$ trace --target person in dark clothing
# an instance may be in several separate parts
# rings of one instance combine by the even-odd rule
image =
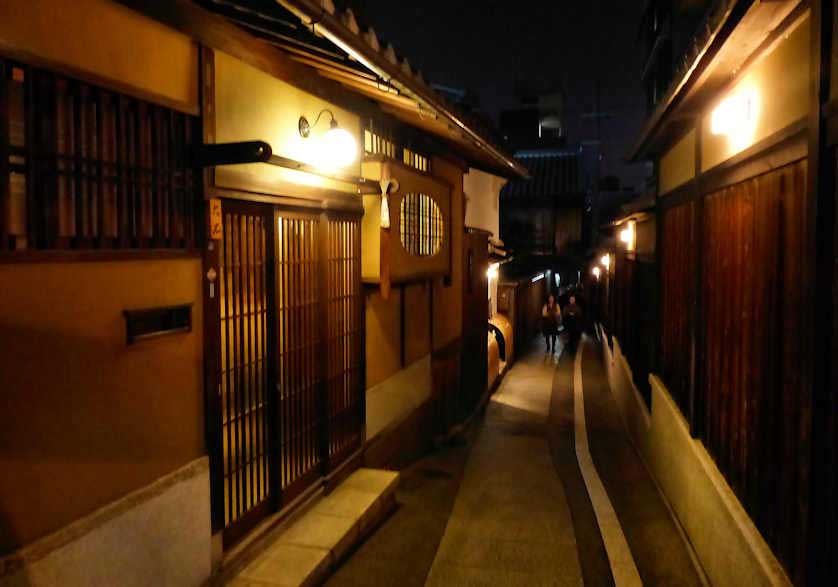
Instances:
[[[581,337],[583,325],[583,314],[581,308],[577,305],[575,295],[571,295],[567,304],[562,311],[562,320],[569,337],[569,345],[571,349],[575,349]]]
[[[560,306],[556,303],[554,295],[550,295],[542,310],[542,316],[543,332],[549,353],[556,350],[559,328],[562,316]]]

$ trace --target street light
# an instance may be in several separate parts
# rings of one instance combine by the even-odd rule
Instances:
[[[300,136],[306,139],[310,137],[312,129],[316,127],[324,113],[328,113],[331,118],[329,129],[321,139],[319,144],[318,155],[322,167],[328,168],[347,167],[356,160],[357,148],[355,138],[346,130],[340,127],[332,112],[325,108],[317,114],[314,124],[310,124],[306,116],[301,116],[298,122],[298,128]]]

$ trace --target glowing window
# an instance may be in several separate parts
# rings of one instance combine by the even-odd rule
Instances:
[[[400,240],[405,250],[413,256],[432,256],[438,253],[442,245],[444,224],[442,214],[436,202],[429,195],[418,193],[408,193],[402,200],[400,208]]]
[[[405,164],[418,170],[424,172],[429,172],[429,158],[419,154],[409,149],[405,148],[403,151],[403,159]]]
[[[396,145],[394,141],[368,129],[364,130],[364,150],[366,155],[371,156],[377,155],[392,158],[396,158]]]

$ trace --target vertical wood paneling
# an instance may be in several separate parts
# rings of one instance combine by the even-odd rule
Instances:
[[[664,212],[664,242],[661,253],[662,272],[661,317],[661,334],[660,375],[685,416],[689,417],[689,398],[692,324],[690,319],[694,290],[694,279],[695,247],[692,232],[694,205],[689,203]]]
[[[805,531],[808,491],[810,398],[801,392],[801,290],[806,166],[805,160],[721,190],[706,197],[703,227],[706,246],[703,289],[705,341],[703,373],[705,405],[705,443],[717,464],[790,574],[794,575]]]

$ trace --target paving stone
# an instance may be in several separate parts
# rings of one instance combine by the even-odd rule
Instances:
[[[281,534],[278,541],[280,543],[319,548],[332,551],[335,560],[341,558],[357,540],[359,532],[357,520],[345,517],[320,514],[316,512],[308,512]]]
[[[315,584],[324,577],[331,563],[331,555],[328,549],[305,547],[289,544],[277,543],[272,545],[261,555],[242,570],[240,579],[263,581],[284,587],[295,587]]]

